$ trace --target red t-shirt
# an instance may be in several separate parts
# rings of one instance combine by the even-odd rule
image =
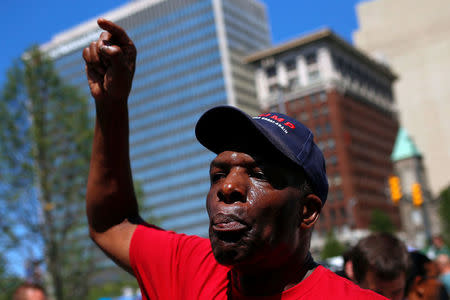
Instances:
[[[302,299],[386,299],[371,291],[362,289],[351,282],[335,274],[322,266],[318,266],[309,276],[295,286],[285,291],[280,295],[269,297],[248,297],[241,295],[235,290],[231,289],[228,274],[230,269],[217,263],[213,255],[210,243],[208,239],[171,232],[142,226],[138,226],[133,235],[130,248],[130,255],[131,265],[140,286],[143,299],[149,300],[164,299],[172,300],[179,299],[187,300],[192,299],[281,299],[285,300]]]

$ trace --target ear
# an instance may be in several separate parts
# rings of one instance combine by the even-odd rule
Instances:
[[[302,229],[308,229],[313,227],[317,220],[320,214],[322,206],[322,203],[319,197],[313,194],[309,194],[302,200],[303,204],[301,207],[302,211],[300,220],[301,224],[300,225]]]
[[[355,280],[354,275],[353,264],[351,260],[350,260],[346,262],[344,266],[345,273],[346,273],[348,278],[352,281],[354,281]]]
[[[410,288],[409,291],[407,299],[423,299],[424,297],[424,288],[422,284],[422,276],[419,275],[415,277],[413,283]]]

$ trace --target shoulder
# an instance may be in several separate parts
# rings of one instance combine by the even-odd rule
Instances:
[[[149,295],[148,299],[213,299],[215,294],[225,293],[228,281],[227,274],[229,269],[218,264],[214,258],[209,239],[163,230],[153,226],[138,226],[133,234],[130,250],[130,258],[133,271],[138,281],[143,294]]]
[[[166,231],[154,226],[147,226],[139,225],[134,232],[131,242],[129,253],[131,265],[134,270],[139,265],[145,268],[151,266],[159,266],[163,267],[174,264],[181,267],[196,266],[203,264],[214,265],[216,262],[212,253],[211,245],[209,239],[193,235],[188,235],[171,231]]]
[[[186,252],[194,251],[195,252],[199,251],[210,252],[211,250],[209,239],[204,238],[197,236],[192,236],[164,230],[154,226],[147,226],[139,225],[134,232],[132,237],[130,251],[145,251],[148,255],[148,248],[150,248],[157,252],[162,251],[166,252],[167,250],[172,249],[175,251],[182,249]]]

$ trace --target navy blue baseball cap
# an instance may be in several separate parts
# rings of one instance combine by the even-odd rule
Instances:
[[[196,136],[200,143],[213,152],[217,154],[227,150],[232,150],[238,147],[243,148],[247,147],[272,148],[297,165],[303,168],[306,174],[314,192],[321,200],[323,206],[327,198],[328,190],[328,181],[326,175],[325,160],[322,152],[314,142],[314,137],[311,131],[304,125],[295,119],[280,113],[265,113],[255,117],[250,116],[244,112],[232,106],[217,106],[205,112],[198,121],[195,130]]]

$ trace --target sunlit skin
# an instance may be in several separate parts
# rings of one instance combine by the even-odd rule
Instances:
[[[402,300],[403,298],[406,280],[404,273],[392,280],[387,280],[379,277],[373,272],[369,270],[366,275],[364,282],[360,286],[374,291],[392,300]]]
[[[438,279],[434,278],[428,278],[422,279],[419,275],[415,280],[407,296],[407,300],[433,300],[440,299],[440,292],[442,288],[442,283]]]
[[[242,275],[241,280],[245,277],[261,274],[276,274],[284,272],[283,276],[292,276],[292,286],[303,278],[297,278],[300,274],[305,275],[306,271],[302,273],[308,258],[310,231],[320,212],[320,200],[314,195],[304,195],[300,188],[300,184],[303,180],[302,175],[286,166],[265,160],[264,162],[257,157],[245,153],[232,151],[223,151],[212,161],[210,169],[211,186],[207,198],[207,209],[210,219],[210,238],[214,255],[219,263],[232,267],[235,273]]]
[[[429,277],[434,278],[439,276],[439,266],[434,261],[430,261],[424,265],[426,272],[427,277]]]
[[[41,290],[32,288],[27,288],[22,294],[20,299],[27,300],[45,300],[47,299],[45,295]]]
[[[353,269],[353,264],[351,260],[350,260],[346,262],[344,266],[345,272],[345,273],[347,276],[351,281],[355,281],[355,279]]]

